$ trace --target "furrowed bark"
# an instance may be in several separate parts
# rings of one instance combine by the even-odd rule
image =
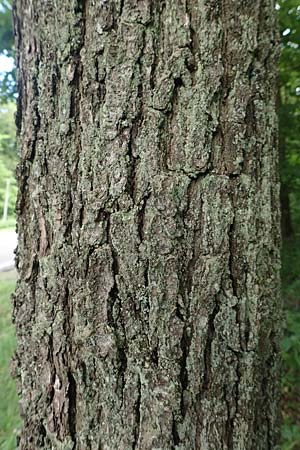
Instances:
[[[272,0],[234,1],[227,0],[137,1],[15,0],[14,12],[18,65],[19,93],[17,122],[20,144],[18,215],[19,243],[17,257],[19,279],[13,303],[18,345],[13,367],[18,383],[24,424],[19,449],[110,450],[201,450],[274,450],[278,437],[278,343],[280,331],[279,252],[279,197],[275,101],[277,38]]]

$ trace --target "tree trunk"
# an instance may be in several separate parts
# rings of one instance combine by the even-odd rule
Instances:
[[[17,260],[19,279],[14,300],[14,318],[17,330],[17,350],[13,366],[18,381],[24,423],[19,449],[110,450],[274,450],[278,435],[278,350],[280,310],[279,289],[279,198],[275,96],[277,40],[273,1],[193,0],[84,0],[15,0],[15,32],[18,51],[19,105],[16,119],[19,131],[21,160],[18,169],[19,195],[17,204],[19,241]]]
[[[289,194],[289,190],[287,185],[283,182],[281,184],[280,194],[281,214],[281,228],[282,238],[288,239],[289,238],[293,235],[293,229],[291,219],[290,201]]]
[[[280,199],[281,221],[281,234],[283,239],[289,239],[293,234],[293,229],[292,225],[290,204],[289,189],[289,184],[286,178],[287,170],[286,143],[286,137],[285,133],[286,131],[283,126],[281,128],[281,115],[279,115],[279,146],[279,171],[281,175],[280,190]],[[277,109],[279,109],[282,103],[281,100],[280,91],[278,88],[278,102]]]
[[[290,204],[289,191],[289,183],[286,176],[288,171],[288,168],[286,152],[286,130],[284,125],[286,120],[286,114],[285,109],[281,107],[284,103],[284,97],[281,92],[281,87],[278,79],[277,98],[276,106],[278,113],[279,128],[278,139],[279,161],[280,183],[280,200],[281,222],[281,233],[282,239],[286,239],[290,238],[293,234],[293,229],[292,225]]]

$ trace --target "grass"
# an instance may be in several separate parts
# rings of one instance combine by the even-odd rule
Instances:
[[[285,310],[286,319],[285,322],[285,334],[282,344],[283,366],[282,389],[283,398],[282,407],[283,424],[282,425],[282,450],[300,450],[300,386],[299,382],[300,378],[300,312],[296,307],[299,303],[299,288],[288,286],[289,298],[288,296],[289,309]],[[1,344],[0,361],[0,450],[14,450],[16,447],[16,436],[20,427],[21,422],[18,413],[18,404],[14,382],[11,378],[9,371],[9,363],[15,347],[15,342],[13,326],[11,324],[11,313],[10,296],[14,289],[16,276],[16,272],[13,271],[0,274],[0,340]],[[294,277],[294,283],[299,282]]]
[[[16,227],[16,218],[14,217],[8,217],[6,221],[4,223],[2,219],[0,219],[0,230],[3,229],[15,229]]]
[[[10,296],[14,289],[15,285],[15,279],[14,272],[0,274],[0,340],[1,344],[0,361],[0,383],[1,387],[0,392],[0,450],[12,450],[16,448],[16,435],[20,426],[20,420],[18,412],[18,405],[15,384],[10,375],[9,366],[10,360],[14,351],[15,345],[15,340],[14,331],[11,322],[11,309]]]

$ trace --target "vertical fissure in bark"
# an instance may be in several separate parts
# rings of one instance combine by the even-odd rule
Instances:
[[[120,0],[119,5],[120,5],[119,8],[119,15],[121,18],[123,11],[124,5],[124,1],[126,0]]]
[[[86,256],[85,265],[84,273],[84,277],[87,278],[90,268],[90,259],[95,249],[96,248],[92,247],[91,248],[90,247]]]
[[[48,406],[51,406],[53,401],[54,395],[54,384],[56,376],[56,370],[54,361],[53,348],[53,332],[50,332],[48,339],[48,349],[47,360],[48,360],[51,367],[51,370],[49,384],[48,388],[47,393]]]
[[[233,449],[233,420],[231,416],[231,409],[230,400],[229,402],[227,398],[226,400],[226,395],[225,393],[226,411],[227,417],[225,429],[225,440],[228,449]]]
[[[181,401],[180,405],[181,413],[182,417],[184,418],[186,414],[185,395],[189,384],[188,375],[187,360],[189,353],[191,342],[191,332],[190,328],[186,325],[184,327],[180,344],[182,354],[180,364],[180,372],[181,394]]]
[[[230,86],[230,78],[229,71],[231,59],[228,53],[228,34],[229,34],[228,30],[230,17],[229,18],[227,10],[229,6],[230,2],[227,0],[221,0],[221,11],[222,33],[222,61],[223,67],[224,73],[223,71],[222,86],[222,98],[225,99],[228,97]],[[222,118],[226,120],[226,115]]]
[[[107,75],[105,70],[101,77],[99,77],[99,70],[98,55],[96,55],[95,58],[95,80],[98,84],[98,87],[97,92],[98,96],[93,96],[94,105],[96,110],[101,104],[105,104],[106,92],[106,77]]]
[[[117,278],[120,270],[119,265],[119,261],[117,252],[113,246],[111,232],[112,234],[111,225],[111,214],[105,213],[105,215],[107,222],[107,234],[109,246],[110,246],[112,261],[111,269],[113,278],[113,285],[108,295],[107,318],[108,324],[111,328],[115,338],[117,353],[117,386],[119,387],[121,394],[121,406],[123,406],[124,399],[125,377],[128,362],[127,359],[128,345],[126,336],[126,332],[122,308],[122,301],[120,297]],[[116,307],[118,307],[118,317],[115,317]]]
[[[210,385],[212,381],[211,376],[212,349],[213,342],[215,337],[215,318],[219,312],[220,306],[216,297],[215,299],[215,304],[213,310],[210,314],[208,320],[205,348],[204,349],[204,369],[202,386],[201,391],[201,396],[205,396],[205,392],[209,391]]]
[[[140,375],[138,375],[138,377],[136,389],[136,393],[137,397],[135,403],[135,415],[134,436],[134,440],[132,444],[132,450],[136,450],[138,448],[139,440],[140,429],[141,411],[141,382]]]
[[[142,203],[139,208],[138,217],[138,233],[140,240],[142,243],[145,237],[144,226],[145,228],[145,216],[147,203],[151,195],[150,191],[149,193],[144,196],[142,200]]]
[[[144,100],[143,87],[143,64],[142,62],[144,54],[144,50],[146,42],[146,33],[143,28],[142,37],[142,43],[140,51],[136,64],[139,79],[137,87],[137,93],[136,100],[138,104],[138,109],[136,114],[132,122],[129,132],[128,151],[129,165],[127,181],[128,190],[129,194],[135,203],[135,191],[136,177],[137,165],[141,158],[136,154],[136,140],[143,121]],[[136,76],[136,71],[133,71],[132,77]]]
[[[236,241],[234,233],[235,233],[235,218],[233,218],[233,220],[231,224],[230,225],[228,233],[229,247],[229,272],[232,288],[233,296],[238,297],[237,285],[235,269],[234,258],[236,251],[235,245]]]
[[[41,447],[42,449],[45,445],[45,440],[47,433],[45,427],[42,422],[39,425],[38,429],[39,439],[39,444]],[[17,440],[17,444],[18,446],[18,442]]]
[[[157,345],[151,352],[151,356],[150,354],[151,360],[155,366],[158,366],[159,362],[159,358]]]
[[[169,104],[166,108],[167,109],[162,111],[165,115],[164,119],[166,123],[166,127],[168,131],[168,135],[166,139],[167,145],[163,148],[164,154],[164,167],[168,170],[170,170],[168,162],[172,151],[174,127],[177,117],[178,109],[178,105],[180,90],[185,85],[181,77],[175,77],[173,80],[172,95]]]
[[[191,75],[192,86],[194,86],[196,82],[195,74],[197,70],[199,61],[199,43],[197,33],[195,29],[194,21],[195,10],[193,2],[190,0],[186,0],[186,11],[189,18],[189,24],[190,42],[189,46],[191,53],[191,58],[185,60],[185,64],[187,68]],[[198,24],[195,26],[199,26]]]
[[[70,346],[71,346],[71,338],[70,334],[71,330],[72,310],[72,308],[69,289],[67,285],[63,286],[62,285],[61,300],[61,301],[64,313],[64,326],[66,335]]]
[[[77,11],[81,13],[81,22],[82,20],[81,27],[81,48],[83,48],[85,44],[86,32],[87,31],[86,28],[87,18],[88,6],[89,0],[79,0],[78,3],[79,7],[79,11]]]
[[[135,199],[135,194],[136,174],[137,166],[140,159],[138,155],[134,156],[135,150],[135,142],[137,135],[139,127],[139,123],[141,123],[142,119],[141,112],[133,123],[129,133],[128,150],[127,154],[129,159],[129,174],[127,180],[128,192],[134,203]]]
[[[121,338],[118,334],[117,339],[118,361],[119,366],[118,371],[118,383],[120,387],[121,391],[121,407],[123,407],[124,401],[125,378],[125,376],[128,364],[127,358],[128,346],[126,339],[126,333],[124,324],[124,320],[121,316],[118,321],[122,334]]]
[[[158,25],[160,18],[160,9],[162,2],[156,3],[158,2],[150,2],[151,17],[153,17],[153,25],[151,31],[151,35],[153,42],[153,54],[150,67],[149,79],[149,83],[150,91],[154,91],[156,84],[156,72],[159,59],[159,54],[158,56],[159,48],[159,43],[161,38],[160,33],[161,35],[161,30]]]
[[[36,99],[33,110],[34,115],[33,118],[33,122],[32,120],[34,126],[32,135],[31,139],[31,152],[29,157],[29,161],[33,161],[35,157],[38,138],[41,125],[41,117],[39,111],[38,105],[39,97],[38,79],[39,69],[39,60],[37,57],[35,63],[36,69],[36,73],[33,77],[32,84],[33,82],[33,91]]]
[[[185,283],[186,289],[187,311],[189,308],[189,298],[192,293],[193,285],[193,278],[195,266],[200,252],[200,248],[195,248],[198,243],[198,237],[200,236],[201,232],[202,217],[203,201],[204,200],[200,199],[198,221],[199,219],[199,228],[195,230],[193,234],[193,240],[194,244],[192,250],[192,255],[188,263],[186,273],[186,278]],[[187,211],[189,210],[194,189],[196,188],[198,180],[202,177],[198,176],[197,178],[191,181],[188,187],[187,192]]]
[[[81,229],[83,225],[84,219],[84,209],[85,211],[84,205],[84,201],[83,196],[81,191],[79,194],[79,196],[80,202],[78,218],[79,224],[79,228]]]
[[[116,326],[116,325],[114,317],[114,306],[117,301],[119,301],[119,292],[117,278],[119,271],[119,265],[117,253],[112,244],[110,239],[111,250],[112,262],[111,270],[112,268],[112,273],[114,281],[113,285],[109,293],[108,314],[108,323],[114,330],[115,332]]]
[[[234,430],[236,418],[238,417],[239,411],[239,388],[241,380],[240,360],[243,356],[243,352],[237,352],[232,349],[231,350],[235,356],[234,364],[236,365],[236,377],[231,396],[234,400],[234,413],[231,412],[231,402],[226,399],[227,410],[226,433],[226,438],[227,446],[228,450],[234,449]]]
[[[173,412],[172,415],[172,435],[173,441],[172,445],[171,450],[175,450],[176,448],[180,443],[181,442],[180,437],[178,433],[177,426],[177,421],[175,416]]]
[[[76,447],[76,382],[73,375],[72,374],[70,370],[68,373],[68,393],[69,407],[68,411],[69,427],[70,433],[73,443],[73,449],[77,448]]]
[[[68,365],[67,378],[68,382],[67,393],[66,393],[68,400],[68,423],[70,436],[72,440],[72,450],[76,449],[76,406],[77,398],[76,385],[76,381],[72,373],[72,369],[74,356],[75,352],[73,335],[74,336],[73,306],[73,301],[72,294],[70,293],[68,285],[66,285],[63,294],[63,298],[65,313],[65,334],[67,338],[67,347],[66,364]],[[64,276],[64,272],[62,275]]]
[[[77,2],[78,9],[76,13],[80,15],[80,26],[80,35],[79,42],[73,51],[74,53],[70,55],[73,60],[71,64],[75,66],[70,70],[73,70],[73,77],[71,74],[71,86],[70,109],[70,118],[74,117],[75,127],[74,138],[75,150],[75,161],[73,161],[73,166],[70,171],[70,182],[73,189],[72,196],[72,205],[79,191],[78,187],[79,179],[79,165],[80,159],[83,155],[82,140],[83,126],[81,122],[81,116],[82,100],[84,96],[82,81],[84,67],[83,66],[81,52],[85,45],[86,31],[87,10],[88,0],[82,0]],[[74,212],[71,216],[72,218],[72,224],[75,217]],[[83,214],[83,209],[80,213]]]

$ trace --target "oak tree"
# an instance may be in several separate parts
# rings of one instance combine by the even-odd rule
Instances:
[[[49,449],[80,450],[275,450],[278,434],[278,341],[280,332],[279,267],[279,185],[275,102],[278,47],[273,0],[54,0],[15,0],[14,10],[19,92],[17,120],[20,150],[18,172],[19,194],[17,205],[19,241],[17,259],[19,279],[14,299],[14,319],[17,331],[17,350],[13,365],[21,397],[23,425],[19,446],[23,450]]]

